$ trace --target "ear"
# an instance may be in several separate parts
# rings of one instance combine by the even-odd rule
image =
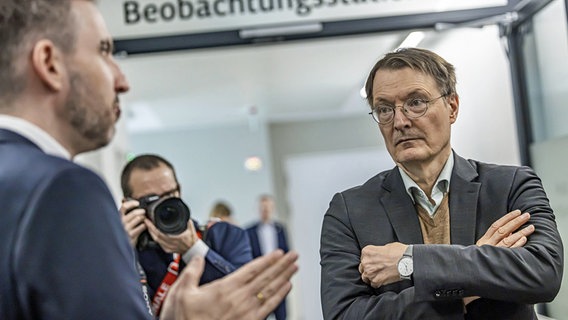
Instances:
[[[45,86],[51,90],[58,91],[62,90],[65,82],[66,72],[63,59],[64,58],[62,53],[51,40],[43,39],[35,43],[32,52],[32,68]]]
[[[450,123],[453,124],[457,120],[459,109],[459,97],[457,93],[452,93],[448,98],[448,103],[450,110]]]

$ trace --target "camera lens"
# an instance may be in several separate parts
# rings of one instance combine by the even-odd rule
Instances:
[[[187,229],[187,224],[190,217],[190,212],[188,206],[179,198],[173,197],[171,198],[166,198],[155,205],[152,215],[154,223],[158,229],[167,234],[177,234],[181,233]]]

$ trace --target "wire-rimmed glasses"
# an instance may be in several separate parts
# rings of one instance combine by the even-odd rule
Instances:
[[[407,118],[414,119],[421,117],[426,114],[428,108],[431,103],[443,97],[445,97],[449,94],[444,94],[440,96],[429,100],[418,98],[411,98],[405,101],[403,105],[399,106],[386,104],[383,103],[376,106],[369,113],[373,118],[376,122],[382,125],[388,124],[393,121],[395,113],[395,108],[401,108]]]

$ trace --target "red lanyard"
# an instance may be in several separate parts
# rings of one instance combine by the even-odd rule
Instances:
[[[173,261],[171,261],[168,267],[167,272],[163,279],[152,300],[152,306],[153,312],[156,317],[159,316],[159,313],[164,300],[166,297],[168,291],[173,284],[176,280],[178,276],[179,272],[179,264],[181,259],[181,255],[177,253],[173,253]],[[196,232],[199,239],[202,239],[203,235],[203,231],[198,229]]]
[[[154,315],[158,316],[162,305],[168,291],[173,284],[177,278],[179,271],[179,265],[181,257],[179,253],[173,253],[174,260],[170,262],[167,272],[162,281],[153,298],[152,303],[152,308],[154,312]]]

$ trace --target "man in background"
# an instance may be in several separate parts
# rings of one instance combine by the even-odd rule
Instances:
[[[135,258],[109,190],[98,175],[70,161],[78,154],[97,149],[109,143],[115,131],[115,123],[120,115],[119,95],[129,90],[128,83],[112,56],[113,43],[103,19],[92,0],[2,0],[0,4],[0,173],[0,309],[0,319],[151,319],[135,267]],[[202,287],[197,286],[204,262],[201,258],[194,259],[169,294],[162,319],[217,319],[224,317],[239,319],[263,319],[280,301],[290,289],[289,279],[296,270],[296,254],[285,255],[280,251],[252,262],[229,276]]]
[[[168,223],[173,226],[179,225],[176,221],[181,215],[182,209],[188,208],[180,198],[181,187],[172,164],[161,156],[150,154],[144,154],[135,157],[127,163],[122,172],[121,183],[124,199],[120,209],[124,226],[132,244],[137,246],[138,258],[147,280],[154,310],[159,310],[164,292],[164,286],[173,284],[177,276],[171,269],[183,270],[193,257],[198,256],[205,258],[205,267],[200,283],[207,283],[220,278],[232,272],[252,259],[251,247],[246,231],[226,222],[217,222],[204,230],[194,219],[179,221],[188,224],[182,232],[174,234],[160,231],[150,217],[158,215],[158,213],[150,215],[149,211],[157,212],[159,208],[154,205],[162,201],[176,199],[170,204],[166,204],[169,211]],[[153,241],[145,242],[143,246],[137,245],[147,229]],[[140,208],[140,203],[151,197],[152,201],[144,208]]]
[[[552,300],[559,290],[563,267],[563,249],[553,213],[539,178],[529,167],[500,166],[462,158],[450,147],[451,126],[457,121],[459,104],[454,67],[434,52],[416,48],[404,48],[387,54],[373,66],[366,83],[366,91],[372,117],[377,124],[396,167],[378,174],[362,185],[334,195],[324,219],[321,237],[321,290],[324,319],[536,319],[533,304]]]
[[[275,203],[273,197],[270,195],[265,194],[260,196],[258,202],[258,206],[260,221],[252,225],[246,229],[249,236],[253,255],[254,258],[262,256],[279,249],[280,249],[288,253],[289,249],[285,226],[274,220]],[[274,315],[277,320],[285,320],[287,315],[286,302],[284,299],[281,304],[274,310]]]

